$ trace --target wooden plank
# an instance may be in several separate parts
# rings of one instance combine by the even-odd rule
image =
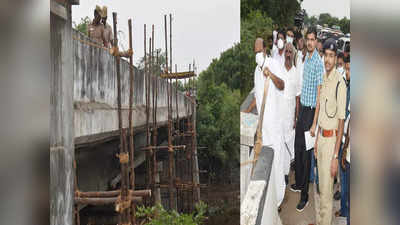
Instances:
[[[110,191],[106,191],[88,192],[75,192],[75,197],[88,198],[99,198],[116,197],[121,194],[121,190],[117,189],[119,190]],[[150,197],[151,195],[151,190],[134,190],[136,191],[129,190],[129,195],[133,197],[134,196],[146,197]]]
[[[118,197],[102,198],[92,198],[76,197],[75,199],[75,203],[78,204],[84,204],[99,205],[103,205],[114,204],[118,199]],[[130,197],[129,199],[134,202],[137,203],[139,203],[143,201],[143,198],[141,197]]]

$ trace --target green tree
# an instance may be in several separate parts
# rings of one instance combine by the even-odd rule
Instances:
[[[199,158],[200,168],[215,172],[221,178],[228,178],[224,175],[233,168],[239,166],[239,136],[240,132],[239,121],[239,115],[240,93],[239,89],[231,90],[225,83],[217,84],[212,80],[205,79],[206,73],[202,73],[199,78],[198,91],[198,104],[199,102],[197,122],[198,140],[199,146],[207,146],[207,148],[199,151]]]
[[[75,29],[86,35],[88,35],[88,26],[90,23],[90,19],[87,15],[85,18],[81,18],[81,20],[78,25],[77,23],[73,22],[74,26],[74,30]]]
[[[300,8],[300,3],[296,0],[241,0],[241,20],[248,18],[252,11],[260,10],[264,15],[269,17],[273,19],[276,24],[280,27],[286,27],[294,25],[294,17],[296,13]]]
[[[253,80],[254,74],[254,70],[256,65],[255,60],[255,55],[253,50],[254,46],[254,42],[257,37],[261,37],[265,39],[272,34],[272,29],[273,23],[272,19],[263,15],[262,12],[257,10],[258,11],[252,11],[249,16],[245,19],[241,21],[241,42],[236,46],[238,49],[237,51],[238,61],[240,65],[241,85],[241,101],[244,100],[250,91],[254,86]]]
[[[342,32],[346,34],[346,33],[350,33],[350,20],[346,18],[348,17],[343,17],[345,18],[342,18],[339,22]]]

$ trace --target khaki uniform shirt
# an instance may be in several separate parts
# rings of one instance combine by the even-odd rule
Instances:
[[[103,34],[106,45],[105,47],[110,48],[112,47],[112,43],[111,42],[113,39],[113,35],[111,26],[107,23],[104,29],[104,34]]]
[[[323,81],[322,86],[320,92],[320,107],[318,119],[319,126],[323,129],[330,130],[334,129],[338,129],[338,125],[339,119],[345,119],[346,101],[346,85],[341,74],[334,69],[328,77],[326,72],[323,76]],[[337,98],[336,95],[336,87],[338,87],[337,90]]]
[[[88,32],[89,36],[92,40],[101,44],[102,46],[103,44],[104,26],[103,24],[95,25],[92,22],[88,27]]]

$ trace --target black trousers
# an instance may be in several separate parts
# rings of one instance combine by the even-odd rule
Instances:
[[[310,130],[313,122],[315,112],[315,108],[308,107],[301,105],[298,119],[296,124],[295,137],[295,182],[297,187],[300,187],[301,191],[301,200],[308,201],[309,179],[310,175],[311,157],[313,153],[313,149],[306,151],[305,139],[304,132]]]

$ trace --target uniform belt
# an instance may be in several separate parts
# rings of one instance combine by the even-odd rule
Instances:
[[[326,130],[321,128],[321,135],[324,137],[328,137],[337,136],[337,132],[339,131],[336,130],[332,130],[334,129],[330,130]]]

